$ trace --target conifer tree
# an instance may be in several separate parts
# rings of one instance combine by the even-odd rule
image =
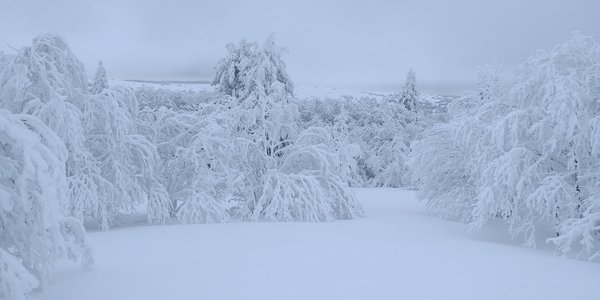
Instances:
[[[98,65],[96,71],[95,76],[90,88],[90,92],[93,94],[97,94],[109,88],[109,86],[105,69],[101,60],[100,62],[99,60]]]
[[[405,107],[408,111],[417,111],[417,103],[419,95],[416,86],[416,75],[413,69],[410,69],[407,74],[405,84],[401,94],[400,101]]]

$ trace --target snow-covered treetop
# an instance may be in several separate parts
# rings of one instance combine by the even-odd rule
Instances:
[[[32,45],[28,48],[24,48],[18,58],[22,60],[29,60],[29,66],[32,71],[36,71],[47,76],[39,78],[41,84],[47,84],[59,91],[65,89],[64,93],[60,93],[66,96],[74,96],[80,94],[87,94],[87,77],[83,65],[77,58],[67,43],[62,37],[51,35],[43,35],[33,39]],[[38,78],[30,78],[35,81]],[[23,61],[26,65],[28,63]]]
[[[216,75],[212,84],[217,85],[219,91],[243,101],[251,95],[258,97],[276,95],[285,97],[289,97],[293,96],[294,88],[292,81],[286,70],[286,66],[282,59],[286,49],[277,45],[273,36],[270,36],[261,48],[256,42],[248,42],[242,39],[238,45],[232,44],[227,44],[228,56],[221,60],[216,67]]]
[[[98,64],[93,82],[90,88],[90,92],[93,94],[97,94],[103,91],[104,90],[109,88],[109,86],[107,78],[106,71],[101,60],[100,62],[99,60]]]
[[[17,55],[10,59],[0,71],[0,85],[4,106],[14,112],[20,112],[33,100],[45,103],[60,97],[80,107],[85,97],[88,93],[88,86],[87,77],[83,65],[76,57],[66,42],[60,37],[52,35],[43,35],[33,39],[31,46],[22,48]]]

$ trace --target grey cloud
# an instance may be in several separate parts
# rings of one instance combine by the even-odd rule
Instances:
[[[92,74],[98,58],[105,62],[110,76],[120,78],[205,80],[211,77],[214,65],[225,53],[225,43],[244,38],[261,41],[272,32],[290,51],[286,59],[290,73],[298,84],[317,84],[343,87],[352,86],[376,89],[389,89],[400,85],[408,68],[413,67],[424,88],[443,92],[462,88],[474,82],[477,66],[488,63],[516,64],[538,49],[551,47],[567,39],[574,29],[600,39],[600,22],[597,13],[600,9],[600,1],[592,0],[561,1],[557,0],[516,0],[494,1],[479,0],[371,1],[320,1],[316,0],[294,1],[259,0],[255,1],[122,1],[116,0],[94,1],[64,1],[0,0],[0,49],[11,52],[6,44],[18,47],[28,44],[33,36],[46,33],[55,33],[64,36]]]

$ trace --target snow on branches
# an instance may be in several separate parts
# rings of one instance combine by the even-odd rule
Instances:
[[[45,282],[57,261],[67,257],[81,261],[87,267],[92,263],[90,250],[85,241],[85,231],[80,221],[65,217],[63,207],[68,201],[68,185],[65,173],[65,163],[68,154],[65,147],[56,134],[34,117],[26,115],[14,115],[0,108],[0,288],[0,299],[21,299],[32,290]]]
[[[191,97],[183,93],[166,97],[163,91],[140,90],[141,108],[139,123],[140,131],[157,146],[158,155],[162,161],[162,181],[170,197],[170,204],[165,206],[169,215],[184,223],[226,222],[232,220],[325,221],[341,218],[352,218],[362,215],[362,210],[348,187],[347,163],[327,131],[310,129],[302,133],[298,125],[297,105],[291,102],[293,86],[281,57],[283,51],[270,37],[263,47],[243,41],[237,46],[229,45],[229,56],[219,62],[214,82],[220,92],[207,98],[197,94],[192,105],[181,105],[177,99]],[[307,141],[319,135],[326,140],[307,145]]]
[[[348,162],[346,171],[351,178],[352,186],[401,187],[410,186],[411,182],[408,175],[407,156],[410,150],[410,144],[422,131],[428,124],[428,118],[418,110],[408,110],[401,100],[402,93],[387,96],[382,99],[349,97],[338,99],[305,99],[297,102],[300,109],[299,115],[300,127],[318,126],[327,128],[333,135],[336,149],[345,155],[344,161]]]
[[[262,196],[258,200],[253,213],[253,218],[263,218],[280,221],[328,221],[336,219],[349,219],[363,216],[362,208],[351,191],[347,187],[348,181],[343,170],[344,166],[339,156],[332,147],[334,143],[329,132],[322,128],[313,127],[303,131],[286,152],[278,169],[269,171],[266,175]]]
[[[427,132],[424,137],[413,149],[412,168],[421,188],[421,195],[433,209],[443,215],[470,221],[473,225],[480,226],[492,219],[499,218],[506,222],[513,236],[523,236],[527,245],[535,246],[535,232],[540,223],[550,223],[557,236],[551,240],[564,252],[571,250],[579,244],[586,251],[591,251],[598,232],[599,179],[600,160],[597,135],[600,116],[599,102],[600,78],[600,46],[591,38],[576,34],[571,40],[549,51],[540,52],[530,58],[504,79],[492,69],[488,69],[481,77],[478,91],[456,101],[448,108],[453,117],[449,124],[437,126]]]
[[[0,106],[16,113],[27,113],[36,116],[56,133],[67,147],[68,157],[66,164],[66,171],[69,187],[70,201],[66,204],[70,214],[81,219],[86,215],[97,215],[97,207],[106,199],[110,198],[109,191],[109,184],[100,174],[99,166],[85,145],[85,130],[82,123],[81,111],[88,98],[87,81],[83,67],[75,57],[68,46],[61,38],[54,36],[42,36],[34,39],[32,45],[24,48],[14,57],[9,60],[0,75]]]
[[[163,223],[169,220],[169,215],[162,209],[169,201],[165,188],[158,178],[158,167],[161,163],[156,146],[143,136],[137,133],[137,124],[138,106],[137,99],[131,89],[119,87],[105,89],[99,93],[89,98],[84,107],[83,122],[86,129],[86,145],[97,162],[102,175],[110,184],[110,193],[111,197],[100,203],[98,208],[101,218],[103,227],[107,228],[115,216],[135,213],[138,206],[147,205],[148,209],[149,221],[153,223]]]
[[[32,45],[24,48],[6,62],[0,73],[0,105],[14,113],[24,113],[34,115],[54,131],[64,143],[67,149],[66,173],[69,187],[69,200],[65,205],[70,215],[79,219],[93,218],[106,230],[118,215],[132,213],[137,205],[152,203],[151,207],[160,207],[162,202],[168,202],[164,189],[157,178],[157,166],[160,162],[154,145],[137,133],[137,118],[139,107],[134,93],[124,88],[110,88],[105,84],[91,96],[88,90],[88,83],[84,68],[61,37],[46,35],[34,39]],[[168,219],[165,215],[155,214],[151,208],[151,222],[164,222]],[[97,81],[105,81],[105,72],[100,64]]]
[[[277,93],[292,97],[294,88],[291,78],[287,73],[285,64],[282,59],[285,49],[276,45],[274,37],[270,36],[261,48],[256,42],[248,42],[242,39],[238,45],[232,43],[227,45],[228,56],[219,61],[216,68],[216,74],[212,84],[217,86],[218,91],[222,92],[239,100],[242,101],[252,97],[252,102]]]

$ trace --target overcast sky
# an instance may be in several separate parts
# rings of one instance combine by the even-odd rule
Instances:
[[[225,43],[242,39],[262,41],[273,32],[278,42],[290,49],[286,59],[288,71],[296,83],[337,87],[356,87],[382,90],[394,88],[402,83],[407,69],[413,66],[422,89],[431,91],[452,92],[474,83],[477,66],[487,63],[516,64],[538,49],[551,47],[567,39],[574,29],[600,40],[600,0],[441,0],[389,1],[315,0],[281,1],[173,0],[169,1],[135,0],[56,1],[0,0],[0,49],[10,53],[10,46],[19,48],[28,44],[33,36],[46,33],[54,33],[65,37],[91,75],[99,58],[103,60],[110,77],[125,79],[170,80],[206,80],[211,78],[214,64],[225,55]]]

